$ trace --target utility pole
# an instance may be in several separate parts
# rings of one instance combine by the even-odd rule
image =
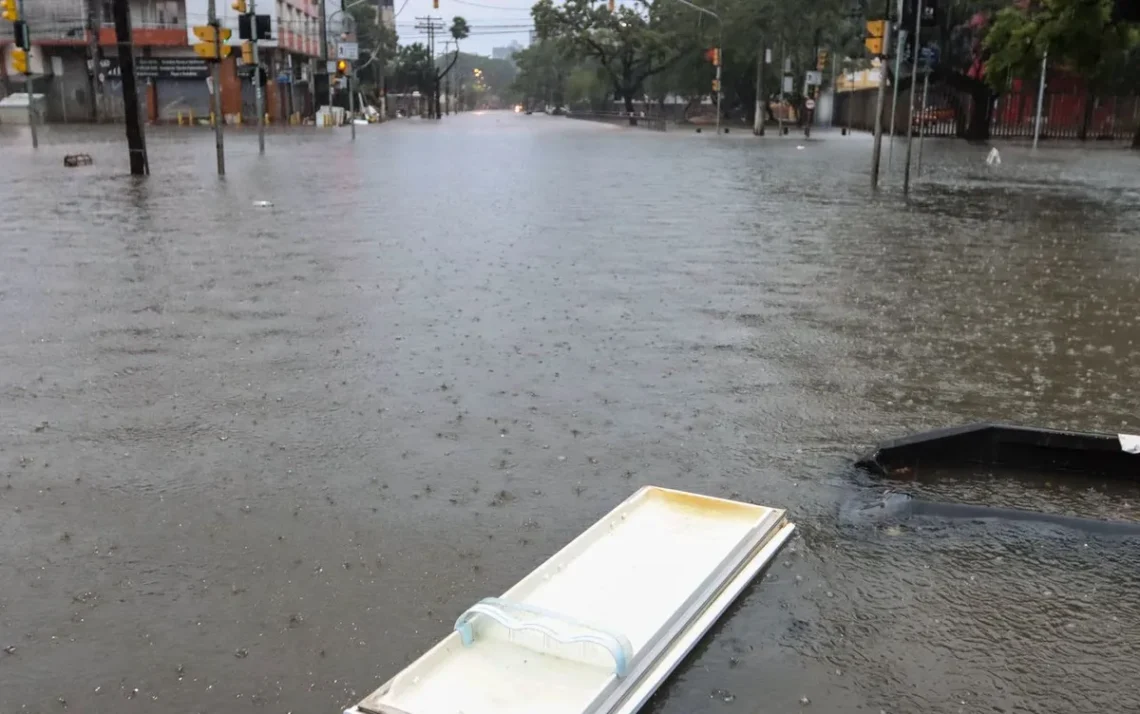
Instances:
[[[351,131],[351,141],[355,142],[356,137],[355,120],[354,114],[355,110],[355,98],[354,94],[355,90],[353,80],[355,73],[355,65],[351,66],[346,74],[346,84],[349,96],[349,119]]]
[[[90,64],[88,75],[88,90],[90,98],[89,119],[93,122],[99,121],[99,105],[102,93],[102,83],[99,77],[101,62],[101,55],[99,43],[99,30],[102,22],[96,22],[96,13],[95,0],[86,0],[86,18],[85,22],[88,42],[88,60]]]
[[[882,115],[885,101],[886,79],[884,70],[887,65],[889,59],[887,55],[883,53],[880,57],[880,79],[876,102],[871,180],[872,189],[877,191],[879,180],[883,126]],[[881,50],[889,51],[890,31],[891,27],[890,16],[890,0],[885,0],[885,17]]]
[[[429,118],[440,118],[440,79],[436,65],[435,44],[435,31],[443,29],[442,21],[438,18],[428,16],[416,18],[415,30],[426,31],[429,54],[431,58],[432,78],[432,85],[429,89],[428,106]]]
[[[264,113],[264,106],[262,86],[262,70],[259,59],[258,40],[258,26],[256,12],[256,0],[249,0],[249,16],[251,33],[252,55],[254,67],[255,108],[257,115],[259,154],[265,154]]]
[[[906,164],[904,170],[904,195],[909,192],[909,188],[912,148],[915,99],[915,81],[917,77],[921,32],[921,26],[923,10],[923,0],[917,0],[915,24],[914,47],[912,67],[912,80],[910,90],[908,113]]]
[[[126,116],[126,132],[129,152],[130,174],[135,175],[149,175],[149,167],[141,120],[139,114],[139,105],[133,61],[132,31],[128,0],[114,0],[113,9],[125,112]]]
[[[225,176],[224,139],[224,123],[220,78],[220,65],[222,57],[222,41],[220,24],[217,17],[216,6],[216,0],[208,0],[208,25],[214,28],[214,44],[215,52],[212,67],[212,109],[214,120],[216,151],[217,169],[219,176]],[[116,0],[125,4],[127,0]]]

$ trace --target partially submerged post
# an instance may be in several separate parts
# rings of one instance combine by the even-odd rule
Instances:
[[[124,106],[126,117],[126,132],[129,152],[130,174],[135,175],[149,175],[149,166],[141,121],[139,114],[139,104],[133,60],[132,31],[128,0],[114,0],[113,10],[120,68]]]

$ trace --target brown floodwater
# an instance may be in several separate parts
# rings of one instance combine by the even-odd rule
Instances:
[[[151,178],[128,178],[120,128],[49,130],[36,154],[16,128],[0,129],[0,196],[6,205],[0,260],[0,712],[341,712],[447,633],[458,613],[479,598],[501,593],[642,484],[657,484],[785,507],[800,527],[797,537],[654,698],[652,712],[1126,712],[1140,709],[1134,666],[1140,659],[1140,558],[1134,544],[1020,524],[936,524],[901,530],[843,526],[838,506],[867,485],[850,464],[874,440],[979,418],[1110,432],[1140,430],[1140,155],[1116,149],[1005,148],[1001,167],[985,166],[986,147],[927,141],[923,174],[908,202],[898,193],[900,149],[882,195],[868,192],[869,138],[826,134],[821,141],[633,131],[561,118],[489,113],[360,128],[355,146],[344,131],[271,132],[262,158],[251,130],[228,132],[228,177],[215,177],[212,135],[195,129],[151,129]],[[1140,494],[1127,486],[1045,488],[1016,479],[946,479],[927,488],[938,498],[1108,517],[1132,513]],[[63,153],[88,151],[94,166],[64,170]]]

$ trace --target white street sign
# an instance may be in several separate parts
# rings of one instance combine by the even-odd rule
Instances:
[[[814,110],[816,105],[815,101],[811,99],[807,99],[805,103],[806,109],[810,110]]]
[[[789,75],[785,75],[783,79],[783,93],[790,93],[794,91],[794,82],[793,77]]]
[[[337,45],[337,58],[340,59],[355,61],[359,59],[359,46],[357,42],[339,42]]]
[[[805,81],[808,86],[819,86],[822,82],[822,73],[818,71],[807,71]]]

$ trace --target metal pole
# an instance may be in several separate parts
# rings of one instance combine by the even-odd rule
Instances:
[[[927,118],[926,114],[930,68],[928,65],[924,77],[923,90],[921,103],[919,137],[919,147],[918,151],[916,175],[921,177],[924,140],[927,127]]]
[[[718,138],[720,135],[721,116],[723,112],[723,95],[724,97],[722,82],[723,48],[723,22],[718,15],[717,18],[719,24],[717,60],[718,58],[716,69],[717,99],[716,106],[717,115],[716,122],[716,131]]]
[[[101,22],[96,22],[95,0],[86,0],[86,21],[88,37],[88,57],[91,64],[88,74],[88,89],[90,96],[89,117],[92,122],[97,122],[99,118],[99,98],[102,91],[101,82],[99,78],[101,53],[99,47],[99,40],[98,36]]]
[[[1038,146],[1042,117],[1042,113],[1047,69],[1048,51],[1046,50],[1042,58],[1041,71],[1037,101],[1036,115],[1034,127],[1033,146],[1035,150]]]
[[[753,127],[754,135],[763,136],[765,119],[764,114],[763,79],[765,51],[763,45],[763,41],[761,37],[760,47],[758,55],[754,126]]]
[[[783,126],[784,104],[786,65],[786,44],[783,38],[781,38],[781,46],[779,88],[779,110],[777,118],[778,120],[778,136],[782,137],[784,133]]]
[[[29,126],[30,125],[33,150],[38,148],[38,138],[36,124],[36,115],[34,103],[33,80],[29,65],[28,71],[25,75],[25,89],[28,99]],[[24,0],[19,0],[18,13],[20,18],[25,18]],[[27,61],[30,65],[31,60],[31,47],[27,51]],[[27,30],[30,37],[30,29]]]
[[[873,152],[871,174],[871,183],[873,191],[878,189],[881,157],[883,121],[882,114],[885,102],[886,78],[884,70],[888,59],[885,55],[880,57],[880,80],[878,89],[874,121],[874,131]],[[891,24],[889,16],[890,0],[886,0],[887,4],[883,35],[884,34],[881,50],[887,50],[889,46]]]
[[[225,176],[224,139],[224,118],[222,114],[223,107],[221,96],[220,71],[221,55],[221,30],[216,11],[216,0],[208,0],[208,24],[214,28],[215,42],[215,57],[212,68],[212,110],[214,121],[217,165],[217,171],[220,176]]]
[[[321,59],[321,73],[325,75],[327,80],[329,113],[332,113],[332,101],[333,95],[332,78],[328,71],[328,62],[329,58],[328,49],[327,24],[326,11],[326,0],[319,0],[319,21],[320,43],[319,47]]]
[[[895,132],[895,121],[897,112],[899,74],[901,70],[901,61],[905,40],[907,34],[906,30],[900,27],[898,44],[895,57],[895,68],[892,77],[893,97],[891,106],[890,129],[890,143],[888,153],[888,168],[891,167],[893,159],[893,147]]]
[[[249,13],[251,21],[252,36],[251,40],[252,48],[252,55],[254,66],[255,106],[257,114],[258,136],[259,154],[265,154],[264,111],[262,84],[262,69],[260,63],[258,44],[258,37],[255,6],[256,0],[249,0]]]
[[[354,68],[346,74],[346,83],[349,95],[349,120],[351,128],[351,139],[354,143],[356,136],[354,113],[355,107],[354,89],[352,80],[355,73]]]
[[[911,165],[915,91],[915,80],[917,76],[921,25],[923,6],[923,0],[917,0],[915,24],[915,46],[912,67],[912,83],[911,81],[908,115],[906,163],[904,170],[904,195],[909,192],[910,169]]]

